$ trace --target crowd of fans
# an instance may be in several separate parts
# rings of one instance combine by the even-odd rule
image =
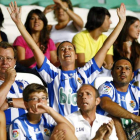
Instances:
[[[73,12],[72,4],[70,0],[53,0],[55,4],[46,6],[43,11],[36,9],[30,11],[24,26],[21,20],[21,8],[18,7],[16,2],[11,2],[7,9],[11,17],[21,34],[15,40],[12,44],[9,44],[6,34],[0,30],[0,119],[0,139],[5,140],[63,140],[133,140],[140,140],[140,115],[139,111],[140,105],[140,89],[135,83],[140,80],[140,45],[137,40],[140,32],[140,21],[137,17],[127,16],[125,6],[122,2],[116,11],[119,19],[118,23],[112,32],[108,37],[102,33],[108,31],[111,23],[109,11],[105,8],[101,7],[91,7],[87,17],[87,22],[85,26],[86,30],[82,30],[84,25],[80,16]],[[44,84],[43,86],[37,83],[30,84],[24,80],[15,80],[16,72],[32,73],[40,77]],[[95,79],[102,73],[107,77],[110,70],[113,81],[106,81],[97,90],[94,86]],[[55,17],[58,21],[56,25],[49,25],[45,15],[53,9]],[[2,12],[0,9],[0,28],[4,20]],[[49,107],[47,104],[49,99]]]

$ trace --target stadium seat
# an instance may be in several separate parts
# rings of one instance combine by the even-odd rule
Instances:
[[[16,80],[24,80],[28,82],[29,84],[33,83],[37,83],[43,85],[43,84],[40,78],[37,76],[33,74],[27,73],[23,73],[17,72]]]

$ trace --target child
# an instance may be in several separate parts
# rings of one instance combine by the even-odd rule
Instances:
[[[28,111],[28,113],[21,116],[14,120],[10,126],[10,140],[16,139],[17,140],[22,140],[26,139],[33,140],[56,140],[61,139],[61,140],[65,139],[69,140],[71,139],[75,140],[77,139],[74,134],[74,127],[62,116],[55,111],[51,107],[47,106],[47,103],[48,95],[45,87],[41,85],[37,84],[30,84],[24,89],[23,93],[23,97],[24,103]],[[55,127],[55,124],[56,125],[58,126]]]

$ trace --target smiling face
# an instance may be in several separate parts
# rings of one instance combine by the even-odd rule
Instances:
[[[57,4],[55,11],[55,17],[56,17],[58,21],[69,21],[69,19],[70,19],[68,14],[65,12],[67,11],[65,11],[58,5]],[[65,7],[68,7],[68,4],[66,2],[62,2]]]
[[[111,22],[112,23],[109,16],[107,15],[105,15],[105,18],[103,23],[100,28],[104,31],[102,32],[107,32],[109,30],[110,26]]]
[[[71,64],[75,65],[75,59],[77,59],[77,55],[76,55],[74,47],[71,43],[67,42],[65,42],[61,44],[58,49],[59,49],[58,52],[58,58],[61,64],[61,66],[63,66]]]
[[[138,39],[140,31],[140,21],[138,20],[137,20],[132,24],[131,24],[128,31],[128,35],[127,38],[133,41],[134,39]]]
[[[96,106],[100,103],[100,99],[98,96],[96,99],[96,93],[94,89],[94,88],[89,85],[83,85],[79,90],[77,93],[77,104],[79,108],[80,108],[82,112],[85,112],[96,111]]]
[[[16,60],[14,58],[14,52],[12,48],[6,48],[8,49],[0,48],[0,57],[5,57],[5,59],[0,61],[0,74],[5,74],[5,73],[7,69],[7,68],[12,67],[14,67],[16,62]],[[11,61],[8,60],[9,58],[10,60]]]
[[[37,14],[33,13],[30,19],[29,26],[30,26],[30,30],[33,31],[41,31],[43,29],[44,25],[44,23],[43,22]]]
[[[132,79],[134,74],[133,74],[132,70],[132,66],[130,62],[124,59],[120,60],[118,60],[115,65],[113,70],[112,71],[112,75],[114,84],[119,85],[120,85],[124,86],[129,84]]]

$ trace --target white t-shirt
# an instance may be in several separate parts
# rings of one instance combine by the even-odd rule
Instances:
[[[74,27],[73,22],[72,20],[70,21],[69,22],[65,28],[59,29],[60,30],[55,29],[55,25],[52,26],[52,31],[51,29],[50,37],[54,42],[55,44],[59,42],[67,41],[72,42],[72,40],[75,34],[78,33],[78,30]]]
[[[95,137],[96,133],[96,132],[103,123],[108,123],[111,119],[111,118],[97,114],[96,113],[96,118],[91,127],[91,125],[90,125],[88,121],[83,118],[83,116],[82,116],[80,111],[77,111],[67,116],[65,116],[67,120],[69,120],[70,123],[74,126],[75,130],[75,134],[78,139],[79,140],[91,140]],[[118,140],[117,136],[116,135],[115,127],[113,127],[113,130],[111,136],[108,138],[111,140]]]

